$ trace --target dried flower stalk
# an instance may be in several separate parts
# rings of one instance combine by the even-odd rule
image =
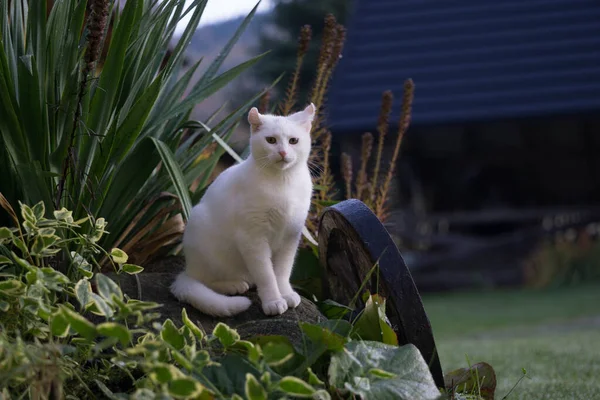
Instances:
[[[382,103],[377,125],[378,135],[378,143],[375,161],[373,174],[371,178],[370,185],[369,205],[374,205],[376,194],[376,189],[378,186],[378,179],[384,142],[389,128],[389,119],[391,112],[393,101],[393,96],[392,92],[388,90],[382,94]]]
[[[102,39],[108,20],[109,0],[91,0],[88,4],[89,13],[88,18],[88,34],[86,38],[87,44],[87,48],[84,59],[85,63],[82,70],[80,85],[78,91],[78,105],[75,110],[71,135],[66,157],[63,161],[63,167],[57,190],[57,195],[55,201],[55,208],[59,208],[67,178],[72,163],[75,167],[75,155],[74,144],[81,115],[81,107],[89,79],[89,76],[100,54]]]
[[[341,170],[343,178],[345,183],[346,189],[346,196],[349,200],[352,196],[351,195],[352,177],[353,175],[352,166],[352,160],[350,156],[346,153],[341,153]]]
[[[362,199],[363,194],[368,190],[367,167],[369,161],[372,153],[373,147],[373,136],[369,131],[362,136],[361,156],[360,160],[361,162],[359,170],[357,175],[356,182],[356,199]]]
[[[385,219],[385,205],[391,181],[394,174],[399,152],[403,138],[410,124],[412,108],[412,104],[414,96],[414,85],[413,80],[409,79],[404,82],[404,90],[401,113],[394,150],[385,179],[375,203],[375,212],[378,217],[383,220]]]
[[[266,90],[262,96],[260,97],[259,108],[259,112],[263,114],[268,113],[269,111],[270,97],[271,93],[270,90]]]
[[[312,36],[312,29],[310,25],[304,25],[301,29],[298,41],[298,48],[295,69],[286,93],[286,98],[280,109],[281,115],[288,115],[296,103],[297,91],[297,86],[299,81],[301,68],[306,54],[308,50]]]

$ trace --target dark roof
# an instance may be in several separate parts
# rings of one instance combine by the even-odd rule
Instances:
[[[399,112],[403,81],[411,77],[416,85],[412,124],[442,123],[600,110],[600,0],[355,0],[354,14],[350,23],[345,50],[334,76],[329,97],[330,122],[333,132],[373,129],[377,119],[382,91],[392,89],[396,98],[394,119]]]

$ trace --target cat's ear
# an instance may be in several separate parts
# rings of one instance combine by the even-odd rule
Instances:
[[[313,103],[309,104],[304,110],[296,113],[289,116],[290,119],[299,124],[308,131],[310,131],[313,119],[314,119],[316,108]]]
[[[262,124],[261,117],[261,115],[256,107],[253,107],[249,112],[248,117],[248,121],[251,127],[251,132],[254,132],[258,130]]]

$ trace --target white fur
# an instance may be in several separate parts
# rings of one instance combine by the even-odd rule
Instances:
[[[252,304],[246,296],[228,296],[243,293],[256,284],[264,313],[268,315],[280,314],[299,305],[300,297],[292,288],[289,281],[301,233],[309,210],[312,191],[312,181],[307,162],[311,148],[310,129],[315,110],[311,103],[304,111],[285,117],[259,114],[254,107],[248,116],[252,131],[250,140],[251,154],[245,161],[222,172],[207,190],[200,203],[193,208],[183,238],[186,270],[179,275],[171,287],[171,291],[179,300],[187,302],[204,313],[216,316],[230,316],[246,310]],[[268,137],[276,139],[276,144],[267,143]],[[291,138],[299,139],[297,144],[289,144]]]

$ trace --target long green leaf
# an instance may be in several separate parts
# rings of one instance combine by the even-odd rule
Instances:
[[[190,195],[184,179],[182,171],[177,163],[173,154],[166,144],[158,139],[154,138],[151,138],[160,154],[163,164],[169,175],[176,192],[179,197],[185,219],[188,220],[192,207]]]

